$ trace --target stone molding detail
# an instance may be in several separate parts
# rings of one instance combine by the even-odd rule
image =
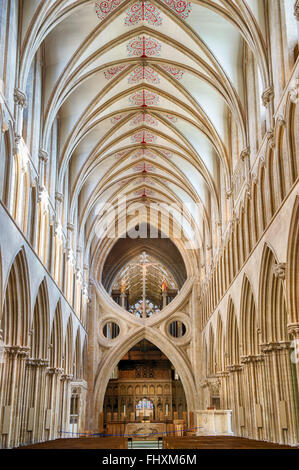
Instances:
[[[58,375],[63,373],[64,371],[65,370],[61,368],[49,367],[47,369],[47,374],[50,375]]]
[[[275,147],[274,136],[274,131],[275,130],[271,129],[267,131],[267,138],[270,148],[274,148]]]
[[[242,356],[241,359],[241,363],[243,364],[256,363],[263,362],[264,360],[264,355],[260,354],[258,355],[252,355]]]
[[[73,375],[68,374],[64,374],[61,376],[61,380],[64,381],[71,381],[73,379]]]
[[[25,92],[17,88],[15,88],[14,93],[14,100],[15,104],[19,106],[24,109],[27,105],[27,98]]]
[[[273,271],[275,277],[280,279],[285,280],[286,270],[286,263],[279,263],[274,266]]]
[[[40,149],[39,152],[39,160],[45,163],[47,163],[48,159],[48,152],[42,149]]]
[[[264,107],[267,107],[269,104],[274,98],[275,94],[274,95],[274,90],[272,86],[269,86],[262,94],[262,99]]]
[[[227,370],[231,373],[232,372],[239,372],[243,370],[243,365],[237,364],[233,364],[235,365],[231,365],[227,366]]]
[[[285,350],[289,350],[290,348],[291,343],[289,342],[268,342],[270,343],[263,344],[261,345],[261,349],[263,353],[275,352]]]
[[[245,159],[250,157],[250,147],[247,147],[241,152],[240,157],[242,161],[245,161]]]
[[[289,334],[295,338],[298,338],[299,336],[299,323],[292,323],[294,324],[290,324],[287,326],[288,332]]]
[[[47,367],[49,364],[49,360],[44,359],[32,358],[28,358],[26,362],[27,367],[28,366],[39,367]]]
[[[29,347],[19,346],[15,345],[17,346],[5,346],[5,351],[6,353],[11,355],[14,356],[28,357],[30,352],[30,348]]]
[[[295,1],[294,10],[294,15],[296,18],[298,22],[299,20],[299,0],[297,0]]]

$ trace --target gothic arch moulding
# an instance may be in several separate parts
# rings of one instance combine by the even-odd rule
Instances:
[[[194,377],[192,372],[190,366],[179,350],[166,340],[164,336],[162,337],[160,333],[150,328],[142,328],[142,330],[137,331],[118,346],[112,349],[106,356],[101,365],[101,368],[96,378],[94,391],[95,401],[95,412],[97,417],[100,411],[102,411],[106,389],[113,370],[124,355],[136,344],[143,339],[145,339],[149,341],[159,348],[170,360],[180,376],[183,386],[185,392],[188,410],[192,410],[196,409],[197,397],[195,386]]]

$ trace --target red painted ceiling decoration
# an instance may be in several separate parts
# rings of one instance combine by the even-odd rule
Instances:
[[[147,149],[140,149],[136,151],[132,154],[132,159],[142,158],[146,157],[154,159],[156,159],[156,155],[154,153]]]
[[[178,120],[179,119],[175,116],[170,114],[166,114],[166,112],[164,115],[167,119],[173,123],[176,123]]]
[[[131,136],[131,141],[135,143],[139,143],[143,144],[152,143],[156,141],[157,140],[157,136],[150,132],[145,130],[141,130],[143,131],[140,131]]]
[[[158,122],[155,118],[148,114],[144,113],[140,113],[131,120],[130,125],[133,126],[139,125],[142,124],[147,124],[153,126],[158,126]]]
[[[138,36],[128,42],[127,49],[129,57],[135,56],[144,58],[149,57],[155,56],[159,56],[161,51],[161,44],[155,39],[151,37],[142,36]]]
[[[182,19],[184,19],[184,20],[188,18],[190,14],[192,9],[191,2],[188,2],[180,0],[163,0],[161,1],[165,4],[173,11]]]
[[[146,199],[147,196],[155,195],[155,192],[149,189],[143,188],[145,189],[140,189],[134,192],[136,193],[133,193],[137,196],[141,196],[142,198]]]
[[[184,71],[176,67],[167,65],[161,65],[161,68],[167,72],[175,78],[175,79],[180,80],[181,80],[184,74]]]
[[[160,26],[162,23],[162,19],[160,15],[160,11],[151,2],[147,1],[138,1],[133,5],[126,11],[125,24],[129,26],[138,24],[140,22],[146,22],[152,26]]]
[[[138,185],[143,183],[151,186],[155,186],[156,183],[150,178],[146,177],[142,178],[137,178],[134,183]]]
[[[125,117],[125,114],[121,114],[119,115],[114,116],[111,118],[111,122],[112,124],[116,124],[120,121]]]
[[[141,65],[137,67],[136,67],[133,72],[129,75],[128,83],[133,84],[137,83],[142,80],[144,80],[152,84],[159,84],[160,80],[158,74],[150,67],[146,65]]]
[[[127,65],[117,65],[119,66],[115,66],[108,68],[104,71],[104,75],[107,80],[109,80],[113,78],[119,74],[122,71],[127,68]]]
[[[145,108],[149,106],[155,105],[159,103],[159,96],[155,93],[148,90],[142,90],[137,92],[130,96],[129,100],[130,100],[131,105],[135,106],[139,106]]]
[[[115,10],[118,6],[122,4],[125,0],[107,0],[103,1],[99,1],[95,3],[95,5],[96,13],[100,21],[104,20],[107,16]]]
[[[132,171],[137,172],[142,172],[145,176],[147,172],[155,172],[156,170],[155,166],[149,163],[140,163],[136,165],[132,168]]]
[[[117,152],[115,155],[115,159],[119,159],[126,155],[128,152],[129,151],[119,151],[121,152]]]
[[[172,158],[173,156],[172,152],[171,152],[167,150],[162,149],[160,150],[162,154],[163,154],[168,158]]]

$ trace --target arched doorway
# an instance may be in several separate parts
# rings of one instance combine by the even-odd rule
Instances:
[[[123,434],[126,423],[135,423],[147,421],[167,424],[170,430],[177,421],[183,421],[187,427],[188,422],[187,415],[187,402],[182,382],[176,369],[166,355],[155,345],[146,339],[142,339],[125,354],[114,369],[109,380],[104,398],[103,414],[104,422],[104,432],[109,435],[116,433]]]

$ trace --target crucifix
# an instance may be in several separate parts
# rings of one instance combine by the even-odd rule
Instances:
[[[146,319],[146,282],[147,268],[151,266],[159,266],[159,263],[151,263],[147,261],[147,257],[146,252],[143,252],[141,258],[140,263],[135,263],[130,265],[130,267],[136,267],[134,266],[141,267],[142,269],[142,311],[143,309],[142,317]]]

